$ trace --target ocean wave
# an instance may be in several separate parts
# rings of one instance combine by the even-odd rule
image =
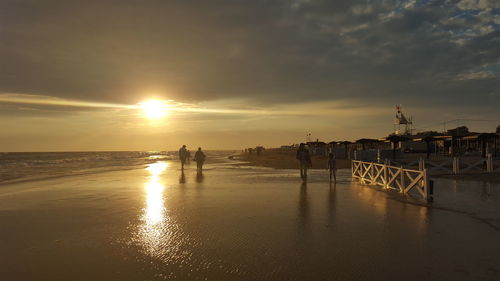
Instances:
[[[111,170],[122,169],[129,167],[135,167],[151,163],[162,160],[170,160],[175,158],[175,153],[171,152],[55,152],[51,153],[0,153],[0,184],[8,183],[32,179],[46,178],[83,173],[96,172]]]
[[[146,152],[136,151],[128,152],[49,152],[31,153],[27,152],[19,153],[0,153],[0,185],[19,182],[74,175],[103,172],[107,171],[131,169],[142,167],[145,165],[159,161],[165,161],[177,159],[177,152],[160,151]],[[208,151],[211,161],[220,158],[224,158],[229,155],[227,151]]]

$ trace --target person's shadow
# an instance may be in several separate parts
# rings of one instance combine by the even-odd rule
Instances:
[[[336,189],[336,184],[338,183],[330,181],[329,184],[330,190],[330,194],[332,194],[332,189],[334,193]]]
[[[306,219],[308,215],[309,210],[307,192],[307,182],[303,182],[300,187],[299,209],[299,214],[301,218],[302,219]]]
[[[198,183],[202,183],[204,179],[203,173],[202,171],[198,171],[196,175],[196,182]]]
[[[310,236],[311,227],[310,222],[310,211],[309,200],[307,192],[307,183],[303,182],[300,186],[299,196],[298,201],[297,226],[297,234],[301,242],[305,242]]]
[[[331,215],[332,215],[335,209],[336,195],[336,183],[334,183],[330,182],[329,185],[330,188],[329,189],[328,204],[329,208],[328,208],[330,216]]]
[[[179,183],[182,184],[186,183],[186,179],[185,177],[184,170],[181,170],[181,174],[179,178]]]

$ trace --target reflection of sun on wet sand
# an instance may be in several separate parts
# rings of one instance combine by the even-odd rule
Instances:
[[[165,185],[161,182],[160,175],[167,169],[168,165],[164,162],[159,162],[150,165],[147,169],[151,174],[148,183],[147,181],[144,188],[145,190],[146,204],[144,208],[144,213],[142,219],[144,223],[139,227],[141,228],[140,232],[142,237],[142,241],[148,252],[154,255],[161,253],[162,240],[167,239],[165,231],[168,223],[163,196]]]
[[[165,172],[169,167],[169,163],[165,162],[158,162],[149,165],[147,169],[150,173],[149,178],[144,187],[145,195],[145,204],[142,217],[142,224],[139,225],[139,229],[135,239],[144,249],[146,253],[152,257],[167,260],[176,257],[178,258],[183,255],[189,255],[188,252],[179,250],[183,241],[187,241],[188,237],[183,233],[178,225],[172,218],[168,216],[167,209],[167,205],[164,200],[166,187],[162,177]]]
[[[500,262],[498,236],[500,185],[485,183],[480,193],[473,191],[463,182],[436,178],[436,198],[432,208],[395,199],[392,195],[351,181],[351,173],[347,170],[339,170],[337,184],[329,183],[327,171],[311,170],[307,184],[301,182],[296,171],[241,167],[235,168],[223,155],[221,163],[209,163],[201,176],[192,165],[183,171],[185,180],[179,182],[182,173],[178,161],[158,162],[139,169],[75,176],[0,187],[0,280],[219,280],[331,280],[367,280],[393,280],[403,275],[408,280],[463,280],[463,270],[467,271],[469,280],[496,280]],[[394,266],[396,262],[404,260],[403,266]]]

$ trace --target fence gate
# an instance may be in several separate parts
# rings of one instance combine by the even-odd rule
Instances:
[[[426,170],[421,170],[405,169],[405,168],[370,162],[365,162],[356,160],[352,160],[352,177],[358,179],[361,183],[380,186],[385,189],[393,189],[397,190],[401,193],[406,194],[413,190],[417,191],[417,194],[424,199],[428,198],[427,175]]]

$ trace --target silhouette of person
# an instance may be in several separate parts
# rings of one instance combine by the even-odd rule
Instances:
[[[312,163],[309,151],[306,147],[304,143],[301,143],[297,151],[296,157],[300,164],[300,175],[302,180],[305,181],[307,180],[307,169],[311,167]]]
[[[195,160],[197,164],[197,171],[200,172],[202,171],[202,167],[204,163],[206,157],[201,148],[202,147],[199,147],[195,154],[194,158],[194,162]]]
[[[337,169],[336,165],[336,161],[335,157],[333,153],[329,153],[329,157],[327,161],[327,168],[329,171],[329,178],[331,183],[332,181],[332,176],[336,184],[336,171]]]
[[[183,170],[187,159],[188,153],[186,147],[186,145],[183,145],[179,150],[179,158],[181,162],[181,169]]]
[[[191,151],[190,150],[186,150],[186,164],[190,164],[191,155]]]

